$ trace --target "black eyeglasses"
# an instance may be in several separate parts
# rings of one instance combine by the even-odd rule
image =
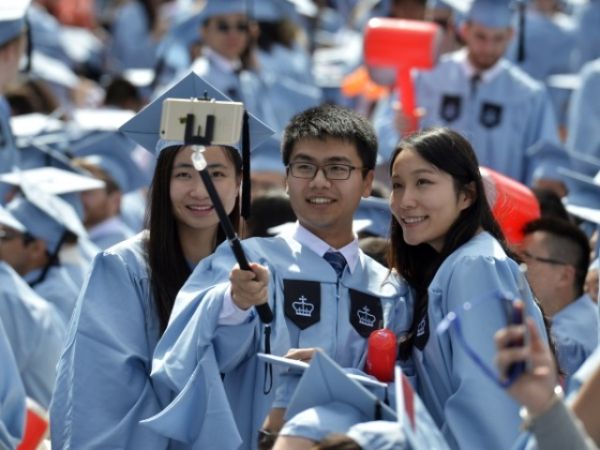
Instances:
[[[289,173],[295,178],[308,179],[313,179],[317,174],[319,170],[323,171],[325,177],[329,180],[348,180],[353,170],[362,169],[361,167],[358,167],[347,164],[333,163],[322,165],[306,162],[293,162],[288,164]]]
[[[570,265],[569,263],[555,259],[551,258],[546,258],[533,255],[526,251],[522,251],[521,254],[524,261],[531,260],[537,261],[543,263],[554,265]]]
[[[249,26],[248,22],[244,21],[239,21],[234,23],[230,23],[226,21],[222,20],[216,20],[216,29],[220,32],[227,33],[233,30],[237,31],[241,33],[245,33],[249,31]]]

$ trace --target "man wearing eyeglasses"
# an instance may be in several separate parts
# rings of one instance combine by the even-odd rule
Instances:
[[[372,331],[382,326],[390,328],[400,337],[408,331],[411,317],[407,285],[389,274],[389,270],[360,251],[357,237],[353,231],[353,217],[362,198],[370,195],[377,153],[377,141],[372,127],[366,118],[340,106],[324,105],[296,115],[285,130],[282,146],[282,160],[287,169],[285,181],[290,202],[298,221],[292,229],[272,238],[249,238],[242,243],[253,271],[238,269],[228,244],[221,247],[198,265],[180,292],[189,292],[192,296],[178,295],[170,323],[156,347],[153,366],[153,381],[177,387],[179,412],[174,405],[156,416],[158,420],[169,421],[169,417],[190,432],[199,448],[210,438],[213,447],[255,449],[261,436],[260,448],[269,448],[282,425],[285,411],[301,373],[281,373],[275,366],[271,374],[255,354],[265,350],[263,327],[252,307],[268,302],[275,316],[271,325],[271,353],[303,361],[309,361],[318,346],[344,368],[364,369],[368,337]],[[214,347],[229,402],[229,406],[206,404],[205,424],[218,419],[221,431],[233,423],[232,431],[219,433],[219,445],[215,444],[215,437],[206,435],[195,427],[194,414],[183,407],[203,385],[196,383],[197,366],[201,365],[204,378],[210,373],[205,362],[210,354],[207,348]],[[286,431],[288,435],[317,441],[326,434],[329,423],[320,423],[307,435],[296,429]],[[221,381],[218,372],[211,389],[213,393]],[[228,408],[235,421],[226,421]]]
[[[540,302],[545,313],[552,319],[551,332],[556,342],[560,367],[568,376],[572,375],[597,346],[598,340],[598,317],[597,306],[583,290],[590,259],[590,247],[586,235],[576,226],[563,220],[544,218],[529,223],[525,228],[525,234],[521,256],[527,267],[527,277],[534,293]]]

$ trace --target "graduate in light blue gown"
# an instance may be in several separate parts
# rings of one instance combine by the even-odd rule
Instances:
[[[90,239],[101,249],[106,249],[117,243],[132,237],[135,233],[124,221],[121,217],[122,200],[125,194],[149,185],[149,177],[142,168],[135,160],[135,151],[140,150],[138,146],[120,133],[116,132],[100,133],[95,139],[91,137],[91,143],[79,145],[75,152],[77,158],[74,163],[77,167],[85,169],[106,183],[105,188],[83,192],[81,196],[85,214],[84,223],[88,231]]]
[[[64,321],[55,307],[35,293],[19,275],[7,264],[0,260],[0,317],[9,343],[12,349],[20,376],[27,396],[33,399],[43,407],[48,408],[55,379],[56,367],[65,333]],[[2,234],[0,241],[0,255],[6,251],[10,251],[12,241],[20,239],[21,233],[25,232],[25,227],[5,209],[0,206],[0,230]]]
[[[2,364],[0,371],[0,447],[10,450],[16,448],[22,438],[24,429],[25,415],[25,392],[21,381],[16,362],[5,332],[2,322],[0,322],[0,357]]]
[[[545,335],[543,320],[526,280],[508,251],[501,230],[493,217],[487,201],[476,157],[470,143],[453,130],[441,128],[424,132],[399,143],[390,163],[392,190],[390,202],[394,219],[391,232],[391,263],[415,291],[416,299],[410,338],[400,345],[400,360],[410,362],[406,371],[414,370],[417,391],[451,448],[508,449],[517,436],[519,423],[518,405],[480,368],[480,363],[492,368],[495,351],[493,336],[498,329],[506,325],[506,315],[498,297],[510,296],[523,299],[527,315],[533,318],[541,335]],[[454,326],[441,335],[435,332],[449,312],[457,315],[462,329],[460,335]],[[464,346],[465,341],[479,358],[476,364]],[[469,311],[462,311],[466,303],[473,305]]]
[[[120,73],[127,69],[138,69],[142,68],[153,69],[157,62],[157,50],[159,41],[162,36],[161,27],[165,28],[165,18],[161,16],[160,2],[143,0],[130,0],[122,4],[115,12],[111,27],[111,36],[108,47],[108,71],[115,73]]]
[[[475,0],[461,29],[466,44],[465,48],[441,57],[437,65],[431,71],[418,71],[414,73],[415,100],[418,107],[423,108],[424,114],[419,125],[423,129],[434,126],[447,126],[462,132],[471,142],[481,165],[491,168],[526,184],[531,183],[527,176],[533,171],[526,153],[531,146],[541,141],[559,142],[556,118],[544,86],[533,79],[504,58],[503,54],[513,35],[510,12],[504,0]],[[373,119],[381,141],[381,153],[388,158],[400,135],[396,127],[396,112],[391,108],[397,93],[392,93],[387,103],[383,102],[378,106]],[[542,158],[536,164],[545,164]]]
[[[14,82],[19,70],[20,59],[24,52],[26,40],[26,27],[25,16],[30,0],[19,0],[14,2],[5,2],[0,7],[0,54],[3,62],[0,68],[0,173],[9,171],[18,165],[18,156],[9,121],[11,114],[10,107],[4,95],[10,83]],[[0,204],[5,204],[5,188],[0,188]]]
[[[309,359],[317,346],[343,367],[363,369],[368,335],[382,323],[402,337],[410,320],[409,293],[406,286],[385,268],[359,250],[357,237],[352,230],[353,216],[361,198],[370,194],[377,152],[375,132],[363,116],[338,106],[324,105],[296,115],[286,129],[283,139],[283,162],[287,167],[286,182],[291,204],[299,220],[291,230],[271,238],[253,238],[242,242],[253,272],[238,269],[229,245],[221,245],[213,256],[200,263],[179,293],[168,328],[157,346],[153,366],[153,381],[160,386],[165,385],[179,395],[174,402],[145,424],[164,434],[184,439],[196,448],[256,448],[259,428],[264,427],[263,438],[277,432],[298,379],[297,375],[282,374],[257,359],[256,352],[266,350],[278,355],[287,354],[294,359]],[[270,337],[252,306],[269,302],[274,315]],[[222,431],[217,435],[212,432],[215,427]],[[219,374],[224,373],[224,387]],[[222,403],[226,394],[229,402]],[[204,411],[200,416],[193,411]]]
[[[569,152],[575,153],[595,158],[600,158],[600,130],[598,126],[600,119],[600,109],[593,99],[600,95],[600,58],[586,64],[580,71],[581,82],[580,87],[573,92],[569,106],[568,127],[569,132],[567,136],[566,146]],[[599,167],[577,160],[573,161],[573,167],[582,172],[594,176]]]
[[[533,291],[545,312],[551,320],[551,333],[554,338],[559,365],[566,378],[566,384],[569,379],[596,348],[598,343],[599,320],[597,306],[583,290],[590,260],[590,246],[586,234],[577,226],[567,221],[546,218],[527,223],[523,229],[524,237],[521,247],[521,257],[527,268],[527,277]]]
[[[60,313],[66,326],[70,319],[79,291],[78,287],[60,261],[59,252],[66,241],[76,241],[78,235],[86,235],[85,231],[74,209],[63,200],[27,183],[21,183],[22,196],[15,197],[7,206],[7,210],[24,225],[25,230],[20,239],[14,240],[10,250],[3,250],[1,256],[4,261],[11,265],[40,296],[55,306]]]
[[[172,399],[171,392],[150,379],[152,356],[156,343],[166,327],[177,292],[198,262],[211,253],[224,238],[220,229],[217,215],[199,175],[191,164],[192,148],[183,146],[181,141],[158,141],[162,103],[165,98],[202,98],[205,92],[214,99],[229,100],[192,73],[123,126],[126,133],[142,141],[148,150],[156,149],[157,161],[151,188],[148,230],[97,255],[76,307],[58,369],[58,377],[51,408],[52,446],[58,448],[178,448],[178,443],[156,433],[138,422],[164,409]],[[211,146],[204,153],[214,184],[235,227],[239,226],[239,187],[241,176],[241,159],[237,150],[231,147]],[[260,125],[251,117],[251,127]]]

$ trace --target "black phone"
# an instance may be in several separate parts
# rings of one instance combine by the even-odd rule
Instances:
[[[525,314],[523,302],[518,302],[514,299],[506,298],[503,303],[507,321],[507,326],[514,325],[520,325],[525,323]],[[529,365],[527,361],[523,361],[521,362],[513,363],[508,367],[506,375],[511,380],[513,380],[529,370]],[[525,346],[527,339],[527,332],[525,332],[524,337],[513,341],[508,345],[510,347]]]

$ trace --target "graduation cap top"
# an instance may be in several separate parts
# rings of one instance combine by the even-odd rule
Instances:
[[[204,98],[205,94],[209,97],[218,101],[232,102],[232,100],[207,82],[191,70],[189,73],[169,88],[162,94],[119,128],[121,132],[150,151],[159,154],[164,148],[175,145],[183,145],[183,135],[179,141],[165,141],[161,139],[160,128],[163,104],[164,100],[168,98],[189,99],[195,98],[199,99]],[[251,149],[255,148],[270,137],[275,132],[249,112],[249,125]],[[241,150],[241,141],[235,147]]]
[[[0,46],[19,36],[24,31],[26,24],[25,16],[31,0],[5,0],[0,3]]]
[[[161,140],[161,119],[163,112],[163,104],[166,99],[203,99],[207,98],[223,102],[231,102],[233,101],[192,71],[190,72],[132,118],[120,127],[121,132],[147,149],[158,154],[165,148],[173,146],[179,146],[184,144],[184,135],[178,140]],[[237,143],[231,145],[241,151],[243,164],[242,207],[242,214],[245,218],[249,215],[250,193],[249,177],[250,173],[250,157],[249,152],[270,137],[275,132],[249,112],[245,112],[243,132]],[[215,123],[216,128],[223,124]],[[219,116],[216,120],[222,120]]]
[[[442,0],[448,5],[465,17],[467,19],[488,27],[497,28],[510,27],[512,20],[512,15],[511,2],[514,0]]]
[[[331,403],[340,403],[352,406],[361,413],[361,421],[376,420],[385,420],[396,421],[396,414],[375,395],[358,382],[352,379],[328,356],[322,352],[316,352],[311,361],[309,368],[305,371],[287,408],[286,417],[291,417],[309,408],[327,405]]]
[[[74,208],[63,199],[43,191],[27,182],[21,185],[23,195],[12,200],[7,206],[8,211],[23,224],[27,231],[33,236],[46,242],[49,252],[53,254],[58,250],[64,238],[65,232],[68,231],[78,236],[86,236],[86,232]]]

